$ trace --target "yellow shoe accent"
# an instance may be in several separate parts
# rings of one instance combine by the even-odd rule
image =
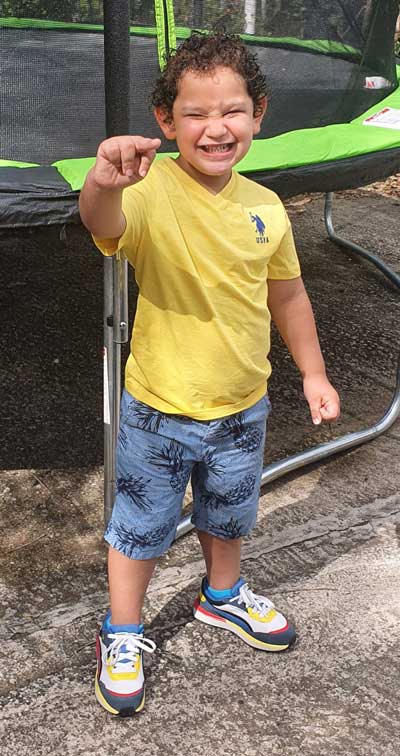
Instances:
[[[259,613],[255,610],[250,607],[247,608],[247,613],[248,613],[250,617],[258,621],[265,623],[272,621],[273,619],[277,614],[277,612],[273,609],[270,610],[265,616],[261,617]]]
[[[260,641],[249,634],[245,631],[239,626],[229,620],[226,620],[226,624],[230,626],[235,634],[242,636],[244,641],[253,647],[258,648],[264,649],[266,648],[272,651],[277,651],[286,650],[288,647],[288,645],[278,645],[264,642]]]
[[[107,673],[111,680],[136,680],[138,677],[140,669],[138,664],[135,665],[135,670],[131,672],[113,672],[110,664],[106,664]]]
[[[96,672],[95,679],[95,692],[96,698],[101,705],[110,713],[115,714],[113,715],[118,715],[119,712],[111,707],[105,699],[101,692],[99,684],[98,683],[97,674]]]
[[[143,698],[141,703],[137,709],[135,710],[135,714],[136,713],[140,712],[143,708],[145,704],[145,692],[144,690],[143,697]]]

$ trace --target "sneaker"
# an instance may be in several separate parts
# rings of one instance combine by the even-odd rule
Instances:
[[[194,604],[194,617],[207,624],[229,630],[240,637],[247,644],[255,648],[268,651],[281,651],[287,649],[294,641],[296,636],[294,628],[287,621],[284,616],[276,610],[273,603],[267,598],[253,593],[243,579],[239,580],[231,590],[231,598],[217,601],[211,599],[207,590],[208,584],[204,577],[199,595]]]
[[[126,630],[115,632],[116,628],[110,628],[108,613],[98,636],[96,645],[97,665],[95,680],[95,694],[98,701],[108,712],[123,717],[132,716],[143,708],[145,701],[145,689],[142,656],[143,651],[154,653],[156,645],[152,640],[144,638],[143,632],[128,632],[129,625]],[[139,626],[139,630],[143,631],[143,626]]]

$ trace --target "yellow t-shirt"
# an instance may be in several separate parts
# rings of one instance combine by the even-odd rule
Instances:
[[[229,415],[248,408],[264,395],[271,370],[268,355],[270,348],[270,316],[267,306],[267,279],[291,279],[301,275],[289,221],[281,201],[273,192],[234,172],[227,186],[218,195],[213,195],[188,175],[170,157],[155,162],[144,180],[123,192],[123,211],[126,217],[126,230],[119,240],[94,240],[106,256],[122,249],[134,269],[139,292],[131,343],[131,352],[126,364],[125,383],[128,392],[141,401],[163,412],[183,414],[195,419],[206,420]]]

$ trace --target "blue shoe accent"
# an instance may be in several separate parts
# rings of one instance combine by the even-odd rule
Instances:
[[[216,590],[212,588],[209,584],[207,577],[204,580],[204,594],[214,602],[225,602],[239,595],[240,587],[245,584],[244,578],[239,578],[237,582],[229,589],[223,590]]]
[[[136,634],[141,635],[144,631],[144,624],[134,624],[118,625],[110,623],[111,615],[111,611],[109,610],[106,615],[103,622],[102,629],[107,633],[119,633],[123,632]]]

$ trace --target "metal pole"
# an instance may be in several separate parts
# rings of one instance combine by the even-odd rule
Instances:
[[[127,261],[111,258],[104,261],[104,450],[104,518],[107,523],[111,513],[114,498],[115,480],[115,449],[119,420],[119,408],[121,389],[121,343],[128,341],[127,294]],[[104,20],[104,60],[106,131],[107,137],[129,133],[130,47],[130,23],[129,0],[103,0]]]
[[[333,202],[333,193],[326,193],[325,200],[325,209],[324,214],[326,230],[330,239],[339,245],[349,250],[350,252],[366,259],[374,265],[398,288],[400,288],[400,276],[381,260],[378,256],[349,240],[337,235],[334,229],[332,216]]]

